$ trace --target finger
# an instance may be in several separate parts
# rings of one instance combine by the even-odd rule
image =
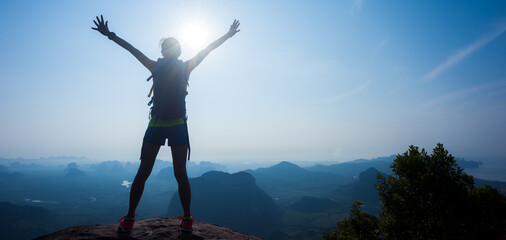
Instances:
[[[101,23],[99,17],[97,16],[96,18],[98,23]]]
[[[97,30],[98,32],[98,28],[90,27],[94,30]]]
[[[236,25],[236,27],[237,29],[240,25],[239,21]]]
[[[94,19],[93,21],[98,28],[99,25]]]
[[[104,19],[102,14],[101,17],[102,23],[104,23]]]
[[[108,21],[107,22],[106,20],[105,25],[108,29]]]

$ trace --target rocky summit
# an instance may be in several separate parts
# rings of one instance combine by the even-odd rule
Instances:
[[[165,239],[169,240],[173,239],[202,240],[202,239],[209,240],[227,239],[242,240],[259,240],[260,238],[242,233],[223,227],[194,220],[193,229],[192,233],[181,232],[179,225],[179,217],[173,217],[169,218],[156,218],[136,221],[134,228],[132,233],[117,233],[118,224],[86,226],[77,226],[69,228],[36,238],[37,240],[80,239],[99,239],[103,240],[110,239],[140,239],[144,240]]]

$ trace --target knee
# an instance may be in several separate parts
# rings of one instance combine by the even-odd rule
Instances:
[[[183,172],[175,171],[174,174],[175,177],[177,182],[179,183],[177,184],[180,184],[188,181],[188,178],[186,172]]]
[[[151,170],[142,168],[140,168],[137,173],[136,178],[135,176],[135,180],[145,182],[149,176],[151,172]]]

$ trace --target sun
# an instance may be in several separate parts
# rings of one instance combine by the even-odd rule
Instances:
[[[209,28],[204,24],[200,22],[192,22],[182,27],[180,37],[179,39],[183,49],[187,49],[192,52],[199,51],[205,48],[210,43],[209,34]]]

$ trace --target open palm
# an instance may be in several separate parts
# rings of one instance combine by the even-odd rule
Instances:
[[[231,25],[229,30],[227,34],[228,34],[230,38],[231,37],[235,35],[236,33],[240,31],[240,29],[238,29],[238,28],[240,24],[241,23],[237,20],[234,20],[233,24]]]
[[[96,20],[98,21],[93,20],[96,26],[96,28],[92,27],[93,30],[96,30],[102,34],[106,36],[109,36],[110,32],[108,28],[108,21],[105,21],[104,23],[104,19],[102,15],[101,15],[100,19],[97,15]]]

